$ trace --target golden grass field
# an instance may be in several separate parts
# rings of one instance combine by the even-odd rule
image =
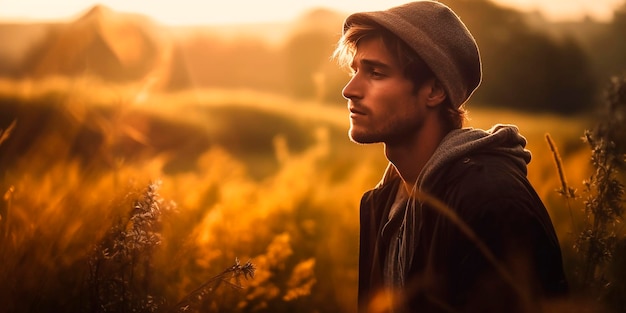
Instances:
[[[10,312],[79,312],[90,306],[92,269],[88,262],[109,230],[132,213],[134,199],[139,199],[150,182],[159,181],[160,209],[173,208],[159,216],[160,245],[152,252],[149,266],[133,263],[127,266],[144,266],[138,297],[158,299],[159,312],[172,305],[213,276],[232,265],[235,258],[253,263],[257,269],[254,278],[242,280],[243,290],[223,286],[213,289],[198,307],[203,312],[356,312],[356,295],[358,239],[358,202],[362,193],[378,181],[386,164],[380,145],[361,146],[350,143],[346,135],[348,122],[344,105],[301,101],[244,90],[194,90],[164,95],[143,86],[106,85],[86,79],[72,81],[54,79],[44,82],[0,81],[0,128],[8,129],[14,120],[16,124],[0,147],[1,176],[0,235],[1,279],[0,305]],[[556,191],[561,185],[545,135],[549,133],[559,149],[569,185],[582,191],[582,181],[590,176],[589,150],[580,138],[595,121],[584,117],[568,117],[476,108],[469,104],[470,127],[490,128],[495,123],[518,124],[533,155],[528,176],[550,211],[564,250],[567,270],[573,270],[568,258],[572,257],[572,225],[582,214],[583,204],[563,198]]]

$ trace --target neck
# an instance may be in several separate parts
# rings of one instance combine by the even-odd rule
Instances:
[[[423,168],[432,156],[442,140],[449,131],[440,125],[442,123],[430,123],[426,122],[422,127],[412,135],[400,141],[392,143],[385,143],[385,154],[387,158],[395,167],[403,181],[405,188],[410,192]]]

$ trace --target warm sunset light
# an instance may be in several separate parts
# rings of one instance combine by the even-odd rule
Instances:
[[[432,15],[423,7],[446,9],[434,3],[417,3],[390,11],[391,21],[401,26],[400,38],[369,23],[352,29],[358,42],[341,43],[342,27],[349,13],[389,9],[412,0],[0,0],[0,312],[54,313],[183,312],[361,313],[364,273],[382,289],[369,291],[372,312],[403,311],[388,306],[415,300],[402,296],[414,291],[417,300],[430,299],[434,309],[466,313],[460,301],[478,305],[471,312],[534,312],[541,307],[552,313],[587,312],[602,313],[623,312],[626,307],[626,205],[624,159],[626,152],[626,0],[443,0],[461,19],[476,40],[471,40],[452,14]],[[560,293],[563,283],[555,241],[559,243],[571,294],[539,302],[542,282],[555,280]],[[463,105],[467,120],[455,110],[452,103],[479,81],[476,42],[482,64],[480,86]],[[423,167],[411,194],[401,180],[417,176],[418,168]],[[464,288],[473,292],[445,299],[448,292]],[[535,267],[555,277],[533,279]],[[500,304],[520,305],[519,310],[498,310]],[[381,265],[371,271],[359,264]],[[348,49],[335,58],[337,47]],[[409,176],[394,169],[409,168]],[[508,294],[494,296],[497,287]],[[534,263],[551,264],[545,270]],[[373,244],[360,240],[377,237]]]
[[[291,20],[310,8],[323,7],[346,12],[381,9],[384,7],[397,5],[406,2],[402,0],[385,1],[384,5],[379,1],[372,0],[368,1],[354,0],[349,1],[315,0],[294,1],[280,0],[257,1],[251,0],[223,1],[207,1],[189,0],[167,1],[163,0],[155,1],[140,0],[136,1],[116,0],[71,0],[59,2],[54,2],[43,0],[5,0],[0,3],[0,20],[59,20],[73,18],[98,3],[102,4],[116,10],[144,14],[166,24],[176,25],[237,23],[283,21]],[[616,0],[554,0],[550,1],[534,0],[495,0],[496,3],[517,8],[524,11],[538,11],[550,19],[578,19],[585,16],[605,20],[610,18],[612,9],[622,1]]]

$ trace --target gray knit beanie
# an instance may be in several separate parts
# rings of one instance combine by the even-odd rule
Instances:
[[[417,53],[431,69],[443,85],[453,106],[460,107],[471,95],[480,83],[482,74],[480,57],[477,45],[473,37],[467,28],[457,15],[448,7],[440,2],[432,1],[416,1],[381,11],[355,13],[347,17],[343,26],[343,32],[349,29],[352,24],[360,24],[372,21],[387,29],[400,38]]]

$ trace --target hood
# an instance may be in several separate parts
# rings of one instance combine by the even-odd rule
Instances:
[[[525,148],[527,141],[519,132],[518,126],[507,124],[497,124],[488,130],[469,128],[456,129],[450,132],[442,141],[422,170],[417,179],[416,184],[419,189],[443,167],[448,163],[468,155],[489,153],[502,155],[502,157],[509,158],[525,175],[527,171],[527,165],[531,159],[531,153]],[[399,175],[393,164],[389,163],[382,179],[377,186],[377,188],[398,177]]]

